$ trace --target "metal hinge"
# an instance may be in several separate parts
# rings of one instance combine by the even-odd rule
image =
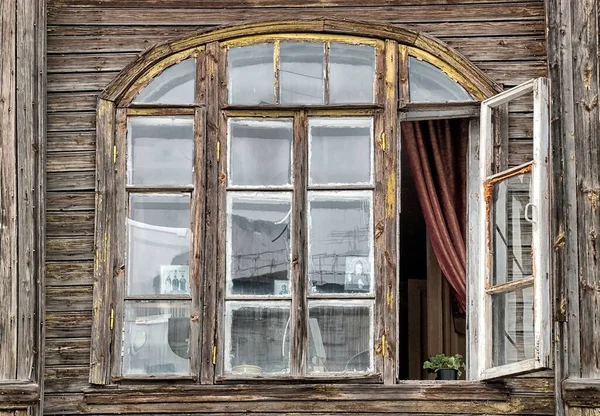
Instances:
[[[118,146],[114,145],[113,150],[113,164],[115,164],[116,165],[118,153],[117,147]]]
[[[384,131],[381,135],[381,147],[384,152],[386,151],[386,136]]]
[[[386,337],[384,333],[381,338],[381,351],[382,357],[385,357],[386,351]]]
[[[217,141],[216,146],[216,157],[218,163],[220,160],[220,141]]]
[[[112,330],[114,326],[114,309],[111,308],[110,317],[110,329]]]
[[[217,349],[217,347],[215,346],[213,346],[213,350],[212,363],[214,365],[216,365]]]

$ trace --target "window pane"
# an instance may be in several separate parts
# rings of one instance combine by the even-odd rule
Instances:
[[[190,319],[189,302],[178,301],[174,302],[125,301],[125,317],[123,335],[123,375],[129,376],[136,375],[167,374],[190,375],[189,353]]]
[[[493,196],[492,219],[492,257],[494,266],[492,280],[492,284],[496,285],[521,279],[533,275],[532,256],[532,223],[526,219],[526,209],[531,197],[531,173],[511,177],[494,185]],[[529,206],[527,215],[532,216],[535,209]]]
[[[309,178],[309,184],[367,184],[372,182],[372,135],[373,127],[371,118],[346,118],[334,119],[321,118],[309,120],[309,151],[310,155]]]
[[[324,373],[373,372],[373,358],[372,301],[341,301],[309,301],[307,373],[313,375]]]
[[[470,94],[459,84],[449,77],[437,67],[429,63],[417,59],[413,57],[409,57],[409,81],[410,101],[415,102],[456,101],[461,101],[472,100]]]
[[[290,349],[290,302],[226,302],[225,372],[243,376],[249,376],[279,373],[284,374],[289,373]]]
[[[534,328],[534,293],[533,286],[523,289],[501,294],[492,295],[493,361],[494,367],[534,358],[535,341]]]
[[[229,79],[229,103],[236,104],[275,104],[274,83],[273,44],[269,43],[239,47],[235,47],[230,49],[228,53]]]
[[[290,295],[289,277],[290,271],[291,193],[243,193],[236,193],[230,192],[228,196],[228,227],[227,250],[228,261],[227,274],[227,281],[228,293],[248,295]]]
[[[308,239],[308,248],[309,262],[308,267],[309,293],[371,293],[374,286],[373,275],[372,204],[372,191],[355,192],[347,191],[339,192],[309,192]]]
[[[192,117],[136,117],[128,119],[128,183],[138,185],[185,185],[192,184],[193,146],[194,129]]]
[[[181,104],[194,104],[195,100],[195,91],[196,63],[195,59],[188,59],[166,69],[159,75],[154,78],[141,92],[133,102],[137,103]]]
[[[282,42],[280,46],[280,100],[282,104],[324,104],[324,43],[312,43]]]
[[[330,47],[329,80],[330,103],[334,104],[345,103],[371,103],[375,100],[373,96],[374,88],[375,60],[375,48],[367,45],[353,45],[337,43],[332,43]]]
[[[158,294],[174,294],[189,293],[189,266],[190,220],[190,195],[151,195],[131,194],[130,199],[130,216],[127,220],[128,228],[129,253],[128,258],[128,276],[127,293],[131,295]]]
[[[229,124],[230,149],[230,185],[260,186],[273,186],[290,185],[292,180],[292,162],[293,121],[288,119],[270,119],[266,120],[248,119],[230,119]]]

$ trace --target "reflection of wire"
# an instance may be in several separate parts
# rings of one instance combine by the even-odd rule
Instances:
[[[273,242],[274,242],[278,240],[285,232],[288,228],[288,227],[287,223],[286,225],[278,236],[277,236],[272,240],[270,241]]]

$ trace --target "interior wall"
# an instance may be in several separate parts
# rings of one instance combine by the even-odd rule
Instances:
[[[120,396],[100,405],[84,399],[83,390],[88,388],[92,306],[95,161],[95,107],[98,94],[138,53],[156,43],[187,33],[209,29],[218,25],[240,23],[244,21],[289,18],[331,18],[363,20],[403,25],[432,34],[454,47],[499,83],[509,87],[546,73],[544,1],[488,0],[364,0],[358,5],[354,0],[259,0],[245,1],[223,0],[172,0],[165,2],[154,0],[48,0],[48,95],[47,208],[46,317],[45,324],[46,346],[45,386],[47,414],[136,412],[149,412],[148,407],[125,404],[131,399]],[[459,403],[456,412],[466,414],[500,414],[510,411],[517,414],[553,414],[552,401],[546,375],[541,378],[508,380],[506,384],[511,393],[510,400],[488,405]],[[160,408],[160,412],[210,412],[211,406],[187,405],[164,401]],[[400,396],[396,405],[380,406],[381,412],[419,412],[423,410],[415,403],[402,405]],[[325,399],[314,403],[313,412],[345,411],[344,404],[330,405]],[[525,134],[527,122],[517,117],[511,127],[515,134]],[[428,410],[434,413],[444,413],[445,405],[433,401]],[[269,413],[256,404],[245,408]],[[245,409],[240,407],[222,405],[224,409]],[[304,409],[299,405],[288,409]]]

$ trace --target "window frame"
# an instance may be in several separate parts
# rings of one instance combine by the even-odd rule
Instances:
[[[325,43],[325,63],[327,67],[327,45],[331,42],[372,45],[375,49],[374,103],[356,104],[327,104],[327,85],[325,91],[324,104],[300,105],[277,104],[271,105],[238,105],[229,103],[226,87],[221,87],[219,102],[221,113],[219,128],[220,135],[215,145],[220,148],[218,193],[219,197],[217,227],[220,234],[217,243],[217,252],[218,265],[216,270],[218,293],[216,337],[215,341],[217,353],[214,376],[216,382],[252,382],[257,380],[301,380],[306,382],[343,381],[383,382],[395,379],[395,351],[387,361],[383,358],[388,348],[395,348],[395,328],[386,324],[396,313],[394,304],[385,309],[385,287],[388,293],[394,293],[396,285],[395,270],[385,263],[384,252],[395,258],[396,244],[395,233],[388,227],[395,227],[395,214],[387,218],[385,210],[395,211],[397,193],[387,196],[388,182],[396,183],[396,143],[387,142],[384,137],[395,137],[397,110],[397,81],[396,72],[399,47],[396,42],[351,36],[328,34],[275,34],[238,39],[218,44],[220,78],[229,80],[227,58],[228,48],[270,42],[275,42],[274,54],[276,102],[278,97],[277,54],[279,43],[284,41]],[[226,197],[228,185],[227,120],[236,117],[292,117],[294,126],[293,155],[293,206],[307,206],[308,189],[320,187],[308,185],[308,117],[373,117],[373,184],[359,187],[373,189],[373,229],[379,221],[380,232],[386,236],[378,239],[373,238],[375,255],[375,272],[379,271],[382,282],[374,291],[375,302],[372,325],[375,350],[386,351],[382,354],[374,354],[374,372],[356,375],[337,374],[318,376],[302,375],[304,363],[299,362],[303,352],[307,347],[307,328],[308,304],[305,288],[299,282],[305,282],[307,248],[306,243],[306,215],[300,216],[298,208],[293,208],[292,216],[296,222],[291,240],[301,244],[292,244],[292,292],[299,295],[292,298],[290,333],[297,334],[290,339],[291,370],[289,375],[270,375],[262,377],[248,377],[224,373],[225,329],[219,322],[223,320],[224,310],[226,260],[224,242],[226,218]],[[291,318],[296,310],[305,315],[298,320]],[[245,187],[233,187],[239,191]],[[387,209],[385,199],[389,199]]]
[[[478,263],[474,268],[472,264],[468,273],[471,308],[469,312],[472,336],[469,344],[469,356],[478,358],[471,361],[469,379],[487,380],[549,368],[551,364],[550,292],[549,275],[550,244],[549,239],[549,204],[550,192],[548,176],[549,166],[549,123],[548,82],[546,78],[536,78],[481,102],[478,175],[470,179],[472,186],[470,196],[476,188],[478,203],[469,202],[471,207],[476,206],[479,211],[477,229],[470,228],[470,239],[478,248],[469,252]],[[536,213],[532,235],[532,245],[533,277],[491,286],[492,266],[491,228],[492,196],[494,185],[504,180],[525,173],[532,173],[531,183],[532,189],[531,200]],[[493,294],[507,293],[529,286],[529,279],[534,288],[534,358],[498,366],[492,364],[492,350],[493,346],[492,331],[493,324],[491,298]],[[529,93],[533,93],[533,157],[529,162],[494,173],[493,166],[496,138],[492,123],[492,114],[495,109]]]
[[[375,158],[386,174],[375,181],[375,196],[381,199],[375,205],[382,213],[382,223],[374,223],[376,250],[383,254],[378,261],[388,277],[377,293],[376,313],[379,317],[375,334],[375,359],[381,369],[379,380],[362,379],[358,381],[377,381],[389,384],[396,384],[397,328],[397,308],[394,301],[397,288],[396,252],[399,241],[396,233],[399,209],[397,204],[400,178],[397,167],[399,147],[399,121],[430,117],[471,117],[476,114],[477,100],[497,93],[501,89],[463,57],[426,35],[398,27],[324,20],[293,22],[264,22],[182,37],[167,44],[159,45],[143,53],[114,80],[99,97],[97,112],[97,187],[94,286],[90,384],[110,384],[128,380],[117,374],[120,344],[116,335],[117,324],[122,318],[118,302],[123,292],[113,283],[123,279],[124,271],[117,252],[122,251],[124,242],[116,228],[123,211],[122,201],[125,190],[119,187],[125,171],[122,165],[126,151],[118,132],[125,125],[127,115],[171,115],[179,112],[194,115],[197,140],[202,143],[200,155],[196,155],[204,168],[194,170],[201,178],[202,203],[193,209],[192,217],[202,219],[194,223],[194,230],[201,229],[192,248],[196,257],[203,260],[198,273],[198,293],[202,292],[202,297],[193,297],[201,314],[192,316],[192,322],[197,322],[196,330],[192,329],[192,338],[198,337],[198,353],[194,355],[198,362],[199,373],[194,373],[193,382],[207,384],[223,382],[215,368],[219,361],[218,334],[222,326],[222,289],[204,276],[213,276],[225,259],[218,255],[218,243],[223,240],[223,229],[213,230],[219,219],[219,207],[223,205],[221,155],[227,114],[253,114],[251,107],[227,105],[227,76],[223,45],[257,41],[258,37],[318,41],[322,39],[360,39],[366,42],[383,42],[385,53],[376,58],[376,66],[385,63],[386,70],[378,75],[379,87],[374,89],[375,103],[369,105],[261,106],[260,111],[288,114],[294,110],[304,114],[304,124],[308,115],[330,111],[331,115],[379,113],[374,130]],[[410,51],[422,52],[426,60],[441,69],[464,75],[458,82],[474,96],[473,102],[437,103],[409,103],[401,98],[408,97],[407,60]],[[193,54],[197,55],[196,103],[188,106],[131,103],[137,95],[162,70]],[[327,377],[323,381],[352,382],[352,377]],[[169,379],[159,375],[145,378],[151,380]],[[303,381],[321,381],[317,378]]]

